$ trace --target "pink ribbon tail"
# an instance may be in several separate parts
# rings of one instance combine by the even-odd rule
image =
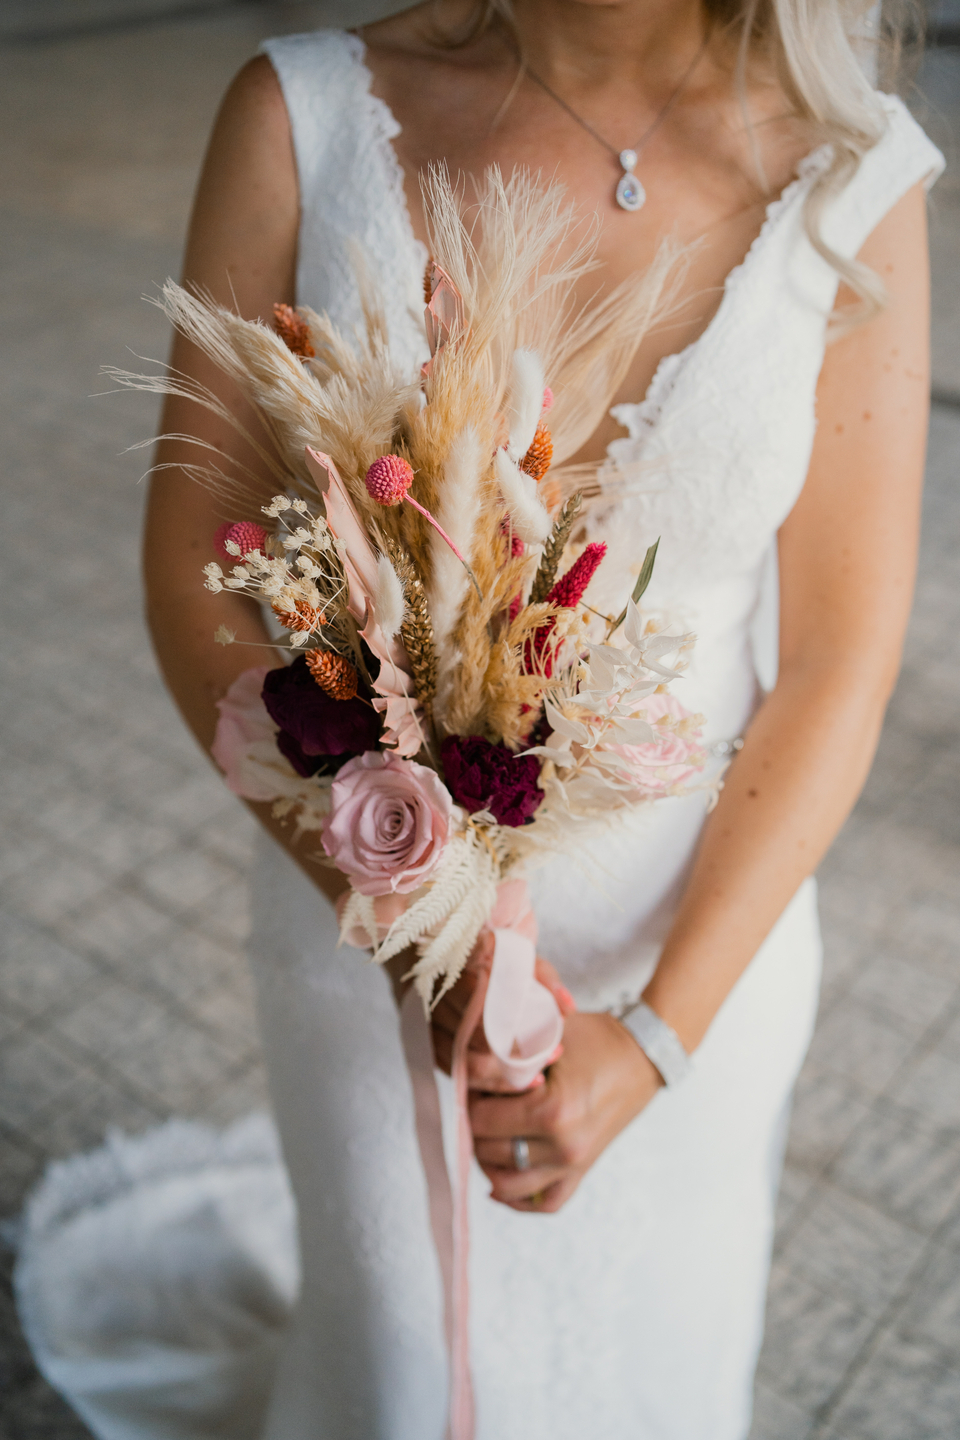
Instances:
[[[450,1395],[446,1440],[475,1440],[475,1418],[469,1342],[469,1178],[474,1146],[468,1107],[468,1055],[470,1043],[482,1017],[486,1041],[503,1065],[510,1083],[519,1090],[527,1089],[553,1057],[563,1035],[563,1018],[553,994],[536,979],[536,925],[524,881],[502,882],[489,928],[494,938],[492,960],[481,971],[455,1036],[451,1069],[456,1101],[456,1191],[453,1195],[445,1159],[429,1029],[417,997],[409,992],[401,1009],[401,1032],[413,1089],[416,1128],[429,1194],[430,1219],[444,1287],[445,1328],[450,1360]]]
[[[450,1377],[450,1409],[448,1425],[449,1440],[474,1440],[475,1426],[474,1404],[469,1347],[469,1178],[473,1147],[468,1106],[468,1047],[482,1015],[488,976],[481,975],[462,1018],[455,1037],[451,1070],[455,1090],[457,1123],[457,1187],[453,1221],[452,1330]]]

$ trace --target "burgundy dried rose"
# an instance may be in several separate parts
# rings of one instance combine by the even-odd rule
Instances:
[[[442,743],[441,754],[447,784],[455,800],[471,814],[489,809],[499,824],[512,827],[523,826],[533,815],[544,797],[537,785],[541,765],[535,756],[516,756],[502,743],[492,743],[481,737],[448,736]]]
[[[278,750],[290,763],[296,773],[305,778],[317,775],[333,775],[353,757],[349,751],[338,755],[316,754],[307,754],[293,736],[283,729],[275,732],[275,743]]]
[[[339,701],[326,694],[315,682],[307,666],[305,655],[301,655],[290,665],[268,671],[263,685],[262,698],[272,720],[293,743],[278,738],[278,745],[300,774],[304,772],[298,757],[356,755],[376,748],[381,730],[380,716],[359,696],[347,701]]]

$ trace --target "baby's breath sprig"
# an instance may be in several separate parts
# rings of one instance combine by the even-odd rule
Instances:
[[[289,648],[302,649],[323,626],[325,647],[335,650],[356,648],[357,641],[349,624],[345,603],[347,585],[338,545],[324,518],[312,515],[304,500],[278,494],[261,511],[280,524],[275,534],[266,536],[262,546],[241,554],[239,546],[230,540],[224,541],[224,550],[238,561],[227,574],[215,561],[204,566],[205,587],[215,594],[228,589],[267,602],[289,633]]]

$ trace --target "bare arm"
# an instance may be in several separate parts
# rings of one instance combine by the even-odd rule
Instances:
[[[928,283],[924,195],[919,185],[890,212],[864,246],[860,257],[887,282],[891,304],[881,316],[828,349],[818,388],[818,431],[804,491],[780,532],[781,606],[780,670],[777,685],[758,713],[704,833],[690,881],[645,999],[692,1050],[804,878],[815,869],[853,805],[867,776],[899,664],[914,582],[928,406]],[[565,1053],[539,1091],[512,1098],[475,1097],[472,1112],[477,1151],[498,1199],[525,1210],[545,1190],[544,1210],[559,1209],[605,1146],[654,1096],[660,1077],[623,1027],[607,1015],[577,1015],[566,1022]],[[530,1136],[534,1168],[519,1175],[512,1167],[508,1136]]]
[[[293,301],[299,212],[297,176],[288,119],[278,81],[267,59],[258,58],[245,67],[227,93],[211,138],[191,222],[184,267],[184,282],[202,287],[247,318],[270,318],[275,301]],[[229,626],[241,641],[262,644],[269,640],[256,604],[235,594],[210,595],[202,589],[202,565],[212,557],[212,534],[224,519],[241,518],[176,467],[158,473],[151,484],[144,545],[147,617],[162,672],[184,718],[205,750],[212,744],[217,718],[216,703],[240,672],[270,656],[269,651],[216,645],[212,634],[221,623]],[[162,435],[187,434],[218,448],[227,456],[221,467],[229,473],[232,461],[249,466],[262,480],[262,495],[250,497],[250,518],[276,488],[232,429],[195,404],[172,397],[163,410]],[[216,392],[255,434],[259,426],[253,411],[207,358],[178,335],[172,348],[171,365]],[[345,887],[337,872],[315,864],[292,844],[290,833],[271,818],[269,805],[252,805],[252,809],[331,899]],[[196,446],[173,438],[159,442],[157,463],[175,467],[204,461]]]
[[[881,316],[828,348],[817,393],[818,430],[806,485],[779,535],[781,602],[780,669],[777,685],[758,713],[704,834],[694,871],[646,999],[678,1032],[689,1050],[700,1041],[718,1007],[804,878],[816,868],[856,800],[872,763],[886,706],[897,675],[914,586],[929,393],[928,288],[925,197],[919,186],[891,211],[864,246],[861,258],[887,282],[891,303]]]

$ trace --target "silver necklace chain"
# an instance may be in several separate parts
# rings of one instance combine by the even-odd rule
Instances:
[[[674,92],[633,147],[619,150],[608,141],[565,100],[550,87],[547,82],[528,66],[523,67],[529,77],[582,128],[616,159],[623,171],[615,190],[615,198],[619,207],[629,212],[640,211],[646,200],[646,192],[638,177],[633,173],[644,147],[676,103],[702,58],[710,38],[708,33]]]

